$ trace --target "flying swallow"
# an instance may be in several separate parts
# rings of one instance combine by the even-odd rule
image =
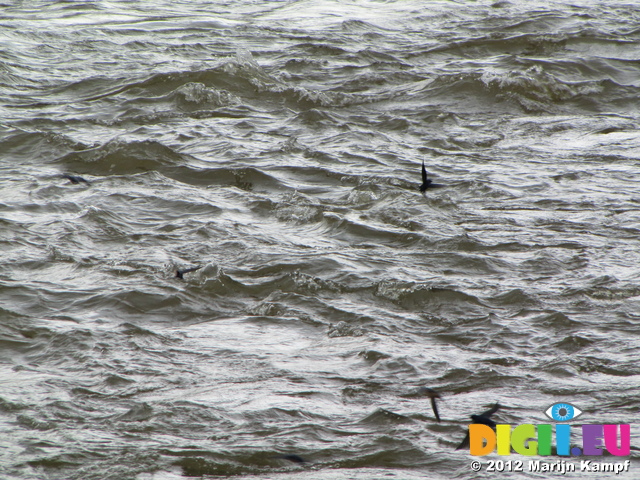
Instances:
[[[490,417],[501,407],[497,402],[493,407],[479,415],[471,415],[472,423],[475,424],[483,424],[489,426],[495,430],[496,424]],[[466,435],[462,442],[455,449],[458,450],[469,447],[469,434],[468,430]]]
[[[68,179],[72,184],[86,183],[85,184],[89,185],[91,184],[87,180],[82,177],[68,174],[64,174],[63,173],[62,178]]]
[[[178,278],[182,279],[184,274],[188,273],[193,272],[203,267],[201,266],[196,266],[198,267],[193,267],[185,269],[178,269],[176,272],[176,273],[175,277]]]
[[[429,186],[432,182],[432,180],[428,179],[427,173],[424,162],[424,158],[422,161],[422,184],[420,187],[420,191],[424,194]]]
[[[436,419],[439,423],[441,421],[436,403],[436,399],[441,399],[440,394],[436,391],[430,388],[426,387],[420,387],[420,393],[429,397],[432,409],[434,413]]]

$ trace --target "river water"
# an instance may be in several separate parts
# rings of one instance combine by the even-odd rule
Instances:
[[[631,460],[631,472],[594,478],[639,478],[640,314],[640,4],[616,1],[408,1],[323,0],[239,1],[5,1],[0,8],[0,477],[9,480],[170,480],[225,477],[280,480],[497,478],[501,475],[471,471],[469,452],[456,451],[472,415],[500,402],[496,421],[513,425],[550,423],[543,411],[558,401],[570,402],[584,412],[574,423],[631,423],[631,456],[606,461]],[[435,388],[442,395],[439,424],[419,386]],[[437,187],[420,194],[422,160]],[[546,474],[527,471],[507,478],[547,478]],[[301,465],[277,457],[295,453],[308,461]],[[62,174],[79,175],[88,182],[71,183]],[[176,269],[203,267],[176,279]],[[491,455],[480,460],[521,459]],[[569,473],[563,478],[585,478],[585,473]]]

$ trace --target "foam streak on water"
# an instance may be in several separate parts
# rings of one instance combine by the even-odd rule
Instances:
[[[563,1],[431,2],[292,0],[265,2],[70,2],[8,2],[0,8],[0,422],[0,476],[9,480],[167,480],[222,477],[273,479],[474,478],[468,454],[453,450],[465,434],[468,416],[497,401],[506,407],[496,415],[503,424],[545,423],[544,409],[560,400],[580,407],[585,423],[632,423],[632,479],[637,477],[640,310],[639,78],[640,7],[628,2]],[[442,392],[441,424],[433,421],[428,399],[414,394],[422,384]],[[420,196],[420,163],[440,187]],[[302,466],[275,457],[280,454],[298,454],[310,461]],[[175,269],[201,265],[201,269],[175,279]],[[90,183],[71,184],[62,174],[80,175]]]

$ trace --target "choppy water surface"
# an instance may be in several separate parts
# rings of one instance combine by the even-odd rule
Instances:
[[[638,174],[640,158],[640,6],[633,2],[433,1],[295,0],[260,2],[7,1],[0,10],[0,470],[3,479],[168,480],[222,476],[262,479],[486,478],[471,471],[469,454],[456,450],[471,415],[498,401],[506,407],[497,416],[502,423],[545,423],[544,409],[562,399],[582,408],[584,423],[632,423],[632,472],[617,478],[638,478],[640,365],[640,200]],[[427,399],[414,394],[420,384],[439,389],[443,397],[440,425],[434,421]],[[445,186],[420,195],[420,164],[424,160],[434,181]],[[301,466],[274,457],[284,453],[304,456],[309,462]],[[202,269],[175,279],[175,269],[203,265]],[[62,174],[82,175],[91,185],[69,183]],[[526,472],[508,478],[543,478]]]

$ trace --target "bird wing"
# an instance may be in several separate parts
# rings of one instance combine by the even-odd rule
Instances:
[[[176,272],[176,277],[179,278],[183,278],[183,275],[187,273],[193,272],[203,267],[201,266],[196,266],[198,267],[193,267],[185,269],[178,269]]]
[[[497,403],[488,410],[479,415],[487,418],[490,418],[500,407],[501,406]]]
[[[467,433],[463,440],[456,448],[456,450],[459,450],[468,448],[470,445],[470,438],[468,430]]]
[[[427,182],[427,172],[424,163],[424,159],[422,162],[422,178],[423,184],[426,184]]]
[[[437,407],[436,401],[436,397],[434,396],[432,396],[430,400],[431,402],[432,409],[434,413],[435,417],[438,422],[440,422],[440,418],[439,413]]]

